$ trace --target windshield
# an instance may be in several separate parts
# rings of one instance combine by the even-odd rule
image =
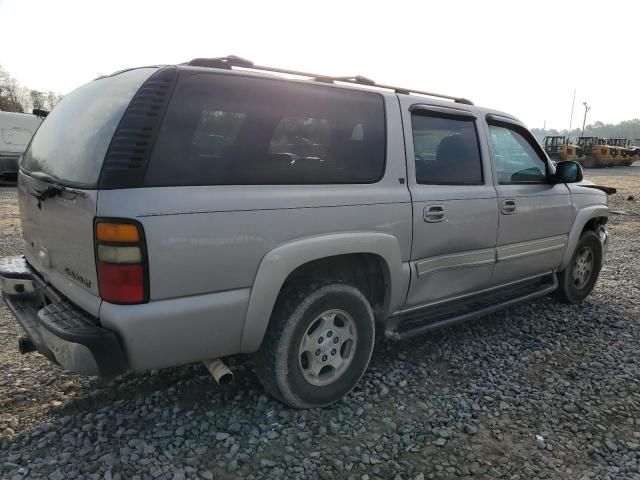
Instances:
[[[91,187],[96,185],[108,146],[120,120],[131,100],[140,87],[157,68],[140,68],[92,81],[66,95],[49,115],[38,130],[25,154],[22,164],[22,169],[29,173],[41,173],[63,182]]]

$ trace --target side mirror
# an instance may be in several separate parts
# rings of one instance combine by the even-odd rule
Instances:
[[[577,183],[583,180],[583,172],[582,168],[580,164],[574,161],[560,161],[556,163],[556,168],[554,178],[557,182],[562,183]]]

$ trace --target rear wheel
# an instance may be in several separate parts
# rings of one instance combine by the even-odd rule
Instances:
[[[292,289],[282,292],[277,302],[266,334],[260,349],[257,354],[256,369],[257,376],[268,392],[284,403],[297,408],[323,407],[335,402],[352,390],[365,372],[373,349],[375,334],[374,318],[370,304],[361,292],[353,286],[326,282],[320,285]]]
[[[598,235],[592,231],[586,231],[581,236],[571,260],[568,266],[563,271],[558,274],[559,287],[556,293],[559,300],[565,303],[576,304],[580,303],[590,294],[594,287],[598,277],[602,264],[602,247]]]

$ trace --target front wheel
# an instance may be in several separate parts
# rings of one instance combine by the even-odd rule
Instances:
[[[270,323],[256,359],[256,374],[268,392],[284,403],[297,408],[323,407],[334,403],[353,389],[364,373],[371,357],[375,338],[375,324],[371,307],[365,296],[354,286],[326,282],[320,285],[289,289],[283,292],[276,303]]]
[[[592,231],[585,231],[581,236],[575,250],[570,262],[564,270],[558,274],[559,287],[556,293],[559,300],[564,303],[575,304],[581,303],[592,291],[597,280],[602,264],[602,245],[598,235]]]

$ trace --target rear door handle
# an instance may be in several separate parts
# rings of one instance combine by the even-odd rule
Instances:
[[[516,201],[513,199],[506,199],[501,201],[501,213],[507,215],[516,213],[517,205],[516,206]]]
[[[424,221],[431,223],[442,222],[445,218],[445,209],[443,205],[429,205],[424,208],[423,213],[423,217]]]

